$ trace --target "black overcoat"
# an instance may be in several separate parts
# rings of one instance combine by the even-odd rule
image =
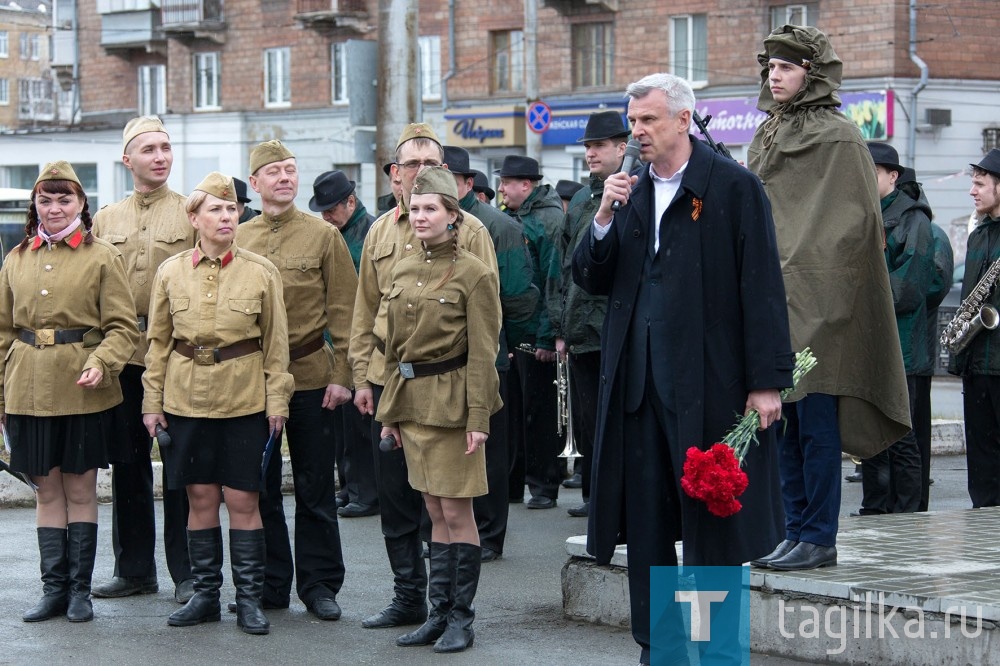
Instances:
[[[648,524],[648,528],[681,531],[685,565],[732,565],[766,555],[783,537],[783,514],[777,473],[776,425],[761,434],[744,463],[750,485],[740,498],[744,508],[732,517],[718,518],[709,513],[705,504],[684,494],[679,484],[687,447],[707,448],[726,434],[744,412],[748,390],[789,388],[793,366],[784,289],[769,202],[760,181],[744,167],[717,154],[692,137],[692,153],[678,192],[661,220],[659,255],[664,279],[655,303],[667,323],[666,342],[651,341],[653,364],[660,358],[659,353],[670,354],[676,395],[679,441],[670,442],[674,476],[661,481],[676,484],[682,507],[682,526]],[[616,544],[625,542],[624,494],[624,460],[630,445],[623,440],[623,369],[630,326],[651,229],[654,206],[653,186],[647,168],[643,168],[629,201],[616,215],[611,231],[601,242],[581,241],[573,258],[573,279],[590,293],[609,295],[602,339],[602,357],[587,548],[601,564],[609,562]]]

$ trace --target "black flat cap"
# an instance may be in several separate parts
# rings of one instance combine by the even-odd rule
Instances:
[[[1000,149],[994,148],[989,151],[979,164],[970,164],[970,166],[975,167],[994,175],[995,176],[1000,177]]]
[[[322,173],[314,182],[313,187],[314,195],[308,203],[310,210],[317,212],[322,212],[331,208],[344,200],[355,191],[356,185],[354,181],[350,181],[342,171],[335,170]]]
[[[457,175],[468,177],[474,177],[475,173],[470,167],[470,157],[468,151],[463,148],[454,146],[444,146],[444,162],[447,166],[448,170]]]
[[[234,188],[236,192],[237,201],[241,203],[247,203],[252,200],[247,196],[247,184],[243,181],[237,178],[233,177]]]
[[[629,136],[630,130],[624,125],[620,112],[608,110],[591,114],[587,123],[584,135],[577,142],[595,141]]]
[[[493,172],[501,177],[520,178],[536,181],[541,180],[542,176],[539,172],[539,163],[534,159],[526,156],[516,155],[509,155],[505,157],[501,168]]]
[[[557,194],[564,200],[569,201],[577,192],[584,187],[580,182],[565,180],[559,180],[556,185]]]
[[[491,201],[495,198],[496,192],[490,187],[489,178],[482,172],[474,169],[474,183],[473,190],[478,193],[482,193],[486,195],[488,200]]]

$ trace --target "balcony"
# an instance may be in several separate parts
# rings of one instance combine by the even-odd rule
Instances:
[[[37,125],[38,122],[49,123],[56,119],[55,91],[51,80],[44,78],[24,78],[18,80],[18,120],[27,121]]]
[[[346,27],[361,33],[369,32],[369,26],[366,0],[295,0],[296,8],[295,19],[307,26],[340,27]]]
[[[161,13],[159,9],[111,13],[101,15],[101,46],[108,52],[121,52],[135,49],[150,52],[166,53],[166,42],[161,26]]]
[[[568,15],[575,14],[574,10],[584,7],[590,6],[597,7],[605,11],[614,12],[619,11],[620,0],[542,0],[542,5],[551,7],[561,13]]]
[[[204,38],[223,43],[225,39],[224,33],[227,27],[224,17],[223,0],[163,0],[161,9],[162,29],[169,37],[186,38]]]

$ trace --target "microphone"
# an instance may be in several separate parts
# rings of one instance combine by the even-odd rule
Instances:
[[[169,434],[160,424],[156,424],[154,429],[156,438],[159,446],[162,448],[169,447],[172,442],[171,436]]]
[[[620,173],[629,174],[639,160],[640,155],[641,145],[635,138],[629,140],[626,146],[622,167]],[[621,201],[614,201],[611,207],[613,212],[617,212],[621,207]]]
[[[387,453],[391,451],[395,448],[396,444],[396,439],[392,434],[388,434],[388,435],[380,440],[379,445],[379,450],[383,453]]]

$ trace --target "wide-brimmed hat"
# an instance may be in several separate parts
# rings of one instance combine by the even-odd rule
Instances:
[[[898,172],[901,175],[905,169],[899,162],[897,150],[890,145],[883,143],[869,143],[868,147],[873,159],[874,164],[885,167],[886,169]]]
[[[355,191],[356,183],[348,179],[345,173],[336,169],[324,173],[317,177],[313,185],[314,196],[307,202],[311,211],[322,212],[329,209],[343,201]]]
[[[995,176],[1000,177],[1000,149],[994,148],[989,151],[979,164],[970,164],[971,167],[975,167],[992,174]]]
[[[475,171],[470,168],[470,156],[467,150],[463,148],[454,146],[444,146],[444,161],[447,166],[448,170],[454,174],[466,177],[475,177]]]
[[[474,169],[474,180],[473,191],[479,193],[485,194],[488,200],[491,201],[495,198],[496,192],[490,187],[489,178],[482,172]]]
[[[501,168],[493,172],[501,177],[520,178],[536,181],[542,179],[542,175],[539,172],[539,163],[534,159],[530,157],[518,155],[509,155],[504,158]]]
[[[567,201],[571,200],[576,193],[577,192],[584,187],[581,183],[575,181],[565,180],[559,180],[556,185],[556,191],[560,198]]]
[[[592,113],[588,120],[584,135],[577,142],[597,141],[619,137],[627,137],[630,133],[629,127],[624,126],[620,112],[609,110]]]
[[[233,184],[236,192],[237,202],[246,204],[252,200],[247,195],[247,184],[243,181],[237,178],[233,177]]]

